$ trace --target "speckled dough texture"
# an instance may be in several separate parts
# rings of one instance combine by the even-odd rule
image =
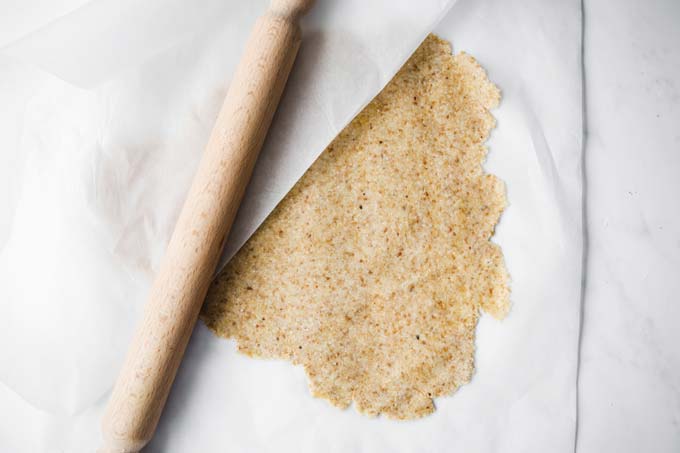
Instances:
[[[488,241],[505,205],[504,186],[497,177],[484,173],[482,166],[486,153],[484,143],[495,123],[489,110],[499,103],[499,92],[473,57],[463,53],[452,57],[449,43],[430,35],[382,92],[342,131],[216,279],[209,292],[201,317],[217,335],[236,339],[240,351],[253,356],[285,359],[304,366],[313,394],[343,408],[353,403],[361,413],[400,419],[418,418],[434,411],[433,398],[449,394],[470,380],[474,370],[475,330],[481,309],[500,319],[509,309],[508,277],[499,247]]]

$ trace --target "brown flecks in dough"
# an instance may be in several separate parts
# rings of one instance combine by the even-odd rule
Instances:
[[[495,122],[489,111],[499,103],[499,92],[473,58],[463,53],[452,57],[449,43],[430,35],[383,91],[343,130],[217,278],[210,290],[201,317],[217,335],[237,339],[239,350],[253,356],[283,358],[304,366],[313,394],[343,408],[353,403],[361,413],[402,419],[420,417],[434,411],[433,398],[449,394],[470,380],[473,370],[475,329],[481,308],[499,319],[509,310],[508,278],[500,249],[488,241],[506,203],[502,181],[483,172],[484,143]]]

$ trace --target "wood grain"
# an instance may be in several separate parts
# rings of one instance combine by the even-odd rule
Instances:
[[[104,442],[99,451],[120,453],[137,452],[152,438],[222,250],[298,50],[300,42],[299,18],[311,7],[313,0],[273,1],[268,11],[256,23],[234,76],[153,285],[141,322],[136,332],[107,407],[102,426]]]

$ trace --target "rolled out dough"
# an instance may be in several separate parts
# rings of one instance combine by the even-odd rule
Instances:
[[[430,35],[382,92],[344,129],[214,281],[201,316],[217,335],[236,339],[240,351],[253,356],[285,359],[304,366],[313,394],[343,408],[353,403],[361,413],[405,419],[423,416],[434,411],[433,398],[449,394],[470,380],[473,373],[475,329],[481,309],[500,319],[509,309],[508,278],[500,249],[489,240],[505,204],[504,186],[497,177],[483,173],[484,143],[495,122],[489,111],[499,103],[499,92],[473,57],[463,53],[452,57],[449,43]]]

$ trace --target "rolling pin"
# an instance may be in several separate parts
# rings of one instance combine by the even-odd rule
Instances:
[[[104,442],[99,451],[103,453],[120,453],[137,452],[149,442],[155,430],[235,216],[291,69],[301,41],[300,18],[313,5],[313,0],[273,0],[267,12],[257,20],[235,73],[156,276],[139,326],[136,331],[106,409],[102,425]]]

